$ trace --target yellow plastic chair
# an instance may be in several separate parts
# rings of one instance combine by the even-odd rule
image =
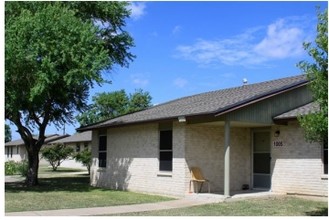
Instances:
[[[189,191],[191,194],[191,183],[194,182],[201,183],[201,185],[198,192],[199,193],[201,192],[203,185],[203,183],[207,182],[208,186],[208,193],[210,193],[210,184],[209,180],[205,179],[202,174],[200,169],[197,167],[193,167],[190,169],[191,173],[191,178],[189,186]]]

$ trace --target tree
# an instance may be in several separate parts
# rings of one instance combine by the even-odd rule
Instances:
[[[65,147],[64,145],[60,144],[56,144],[56,145],[48,147],[46,147],[41,150],[42,156],[43,158],[49,162],[52,167],[53,171],[56,171],[57,169],[63,161],[67,159],[72,155],[73,151],[73,149],[69,147]]]
[[[11,129],[9,125],[5,124],[5,142],[10,142],[12,139],[11,133]]]
[[[127,111],[127,113],[130,113],[142,110],[147,108],[151,106],[151,102],[152,98],[149,93],[150,92],[145,92],[141,89],[139,89],[134,91],[134,93],[129,95],[129,105]]]
[[[306,134],[306,139],[310,141],[322,142],[328,140],[328,20],[327,9],[322,13],[318,12],[317,37],[316,35],[315,44],[308,43],[304,43],[304,49],[307,50],[308,54],[314,59],[315,63],[311,63],[304,61],[300,62],[298,65],[307,75],[307,76],[310,81],[310,88],[313,94],[315,101],[320,107],[319,111],[305,116],[299,117],[299,121]]]
[[[134,46],[132,38],[122,29],[125,25],[125,18],[129,17],[129,12],[126,8],[128,3],[124,2],[5,2],[5,117],[17,126],[18,132],[23,140],[27,150],[29,167],[26,182],[28,186],[38,185],[39,152],[45,140],[45,131],[48,124],[53,123],[58,127],[66,123],[73,123],[75,111],[81,112],[86,109],[89,90],[95,83],[100,85],[104,83],[102,72],[109,72],[113,66],[117,64],[123,67],[127,67],[134,57],[129,51],[130,47]],[[38,138],[34,139],[32,135],[36,129]]]
[[[104,120],[110,119],[122,115],[142,110],[148,107],[150,107],[152,98],[148,92],[144,92],[142,89],[138,89],[132,94],[127,95],[125,91],[126,90],[122,90],[108,93],[104,92],[103,93],[99,93],[92,98],[93,104],[90,105],[88,110],[78,116],[77,119],[82,126],[89,124],[98,122]]]
[[[81,162],[83,165],[87,167],[88,173],[89,175],[90,173],[90,168],[92,164],[92,155],[90,150],[88,149],[84,149],[84,150],[76,154],[74,157],[77,162]]]

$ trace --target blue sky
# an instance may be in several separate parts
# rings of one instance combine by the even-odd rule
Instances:
[[[137,56],[128,68],[115,67],[113,72],[104,76],[107,80],[111,80],[113,84],[93,88],[90,92],[90,98],[98,92],[108,92],[125,89],[129,94],[140,88],[151,93],[153,104],[158,104],[178,98],[204,92],[242,85],[242,81],[245,77],[249,83],[253,83],[301,74],[296,65],[300,60],[309,60],[309,57],[302,47],[303,41],[313,41],[315,37],[317,20],[316,13],[316,6],[320,6],[322,10],[327,7],[328,2],[311,2],[133,2],[131,6],[132,14],[127,23],[126,29],[134,39],[136,46],[130,50]],[[79,124],[66,125],[66,132],[72,135]],[[64,132],[51,126],[47,130],[47,134]],[[18,134],[14,132],[12,134],[14,139],[20,138]],[[14,131],[16,126],[11,126]]]

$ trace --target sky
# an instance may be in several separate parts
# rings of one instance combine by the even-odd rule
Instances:
[[[301,70],[295,65],[300,61],[305,60],[313,62],[303,48],[303,42],[313,42],[316,35],[317,13],[316,6],[320,6],[322,12],[329,4],[325,1],[319,2],[311,1],[307,2],[301,1],[283,2],[278,2],[132,2],[130,8],[132,12],[130,18],[126,20],[125,30],[134,38],[135,46],[130,51],[137,57],[130,63],[129,68],[122,68],[116,65],[111,73],[108,73],[103,77],[113,83],[90,89],[89,104],[93,95],[102,92],[111,92],[123,89],[128,93],[132,93],[137,89],[142,89],[150,93],[152,97],[152,104],[158,104],[179,98],[205,92],[243,85],[243,79],[247,80],[249,84],[301,74]],[[65,125],[65,132],[73,135],[80,124]],[[51,124],[45,133],[50,134],[57,133],[63,135],[63,128],[57,129]],[[15,126],[11,124],[12,136],[13,140],[21,138],[15,131]]]

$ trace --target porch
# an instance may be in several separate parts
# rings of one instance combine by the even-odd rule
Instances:
[[[271,153],[270,155],[272,129],[270,124],[247,123],[241,122],[230,122],[218,121],[216,122],[200,123],[187,125],[186,130],[186,144],[185,153],[187,165],[190,168],[195,166],[200,168],[205,178],[209,180],[211,188],[211,193],[207,194],[207,182],[198,196],[209,197],[207,196],[222,198],[233,198],[246,197],[258,195],[268,194],[271,187]],[[196,192],[199,190],[197,182],[192,185],[192,191]],[[247,186],[247,190],[242,190],[243,186]],[[190,175],[186,179],[190,179]]]
[[[186,195],[187,200],[188,199],[192,199],[204,201],[204,200],[215,203],[220,202],[232,201],[248,199],[264,198],[281,195],[280,194],[274,193],[269,190],[266,190],[256,189],[254,190],[250,190],[232,191],[230,197],[225,196],[223,190],[222,192],[202,193],[190,193]]]

